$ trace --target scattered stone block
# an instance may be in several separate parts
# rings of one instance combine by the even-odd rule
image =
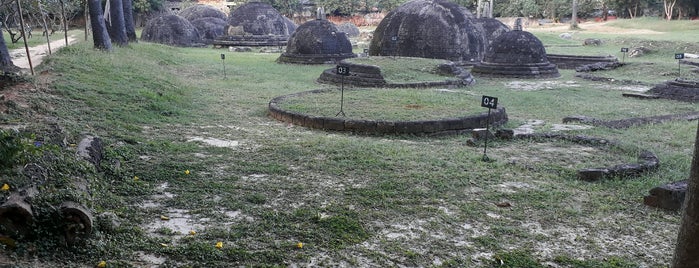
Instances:
[[[583,40],[583,46],[598,46],[602,45],[602,41],[599,39],[592,38],[588,38]]]
[[[498,129],[495,134],[496,137],[502,139],[506,140],[510,140],[514,138],[514,130],[512,129]]]
[[[643,201],[645,205],[658,208],[670,210],[680,210],[683,205],[687,189],[687,180],[683,180],[681,181],[673,182],[663,185],[654,188],[649,191],[649,195],[645,196]]]
[[[591,182],[593,181],[597,181],[607,176],[609,176],[610,172],[610,170],[605,168],[586,168],[588,169],[584,169],[578,170],[578,179]]]
[[[629,57],[638,57],[642,56],[651,52],[651,50],[642,46],[641,47],[633,48],[629,51]]]
[[[471,133],[474,140],[483,140],[487,138],[488,139],[494,139],[495,137],[495,135],[490,131],[486,129],[482,128],[476,128],[478,129],[473,129]]]
[[[90,136],[88,135],[79,142],[77,150],[77,155],[96,166],[97,167],[99,166],[103,158],[103,154],[104,146],[101,139],[98,137]]]
[[[561,33],[560,35],[559,33],[559,38],[560,38],[568,40],[572,39],[572,34],[570,33]]]

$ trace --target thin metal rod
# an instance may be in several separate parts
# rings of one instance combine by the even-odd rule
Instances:
[[[346,116],[343,110],[344,98],[344,75],[341,75],[341,106],[340,111],[335,115],[337,116],[341,114],[342,114],[343,117]]]
[[[490,120],[491,108],[488,108],[488,114],[486,120],[486,129],[484,146],[484,150],[483,161],[488,161],[489,159],[487,156],[488,137],[490,133],[489,130]]]

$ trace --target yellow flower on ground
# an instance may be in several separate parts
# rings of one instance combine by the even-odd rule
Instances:
[[[105,268],[107,263],[105,262],[107,261],[100,261],[97,265],[98,268]]]
[[[297,248],[302,249],[304,245],[302,242],[299,242],[296,244]]]
[[[196,231],[192,230],[191,231],[190,229],[189,234],[193,236],[194,235],[196,235]]]
[[[3,184],[2,188],[0,188],[2,191],[7,191],[11,188],[10,187],[9,185],[5,183],[6,184]]]
[[[189,170],[185,170],[184,174],[187,175],[191,174],[190,173],[190,171]]]
[[[219,242],[221,241],[217,242],[215,246],[217,249],[221,249],[223,246],[223,242]]]
[[[134,176],[133,180],[134,178],[134,181],[138,181],[139,179],[139,177],[138,176]]]

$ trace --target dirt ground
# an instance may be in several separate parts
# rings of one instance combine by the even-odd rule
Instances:
[[[49,55],[49,44],[44,44],[38,46],[30,47],[29,50],[31,62],[33,67],[35,67],[41,64],[46,56]],[[12,58],[13,63],[20,68],[29,70],[30,68],[29,62],[25,47],[20,49],[14,49],[9,51]],[[55,52],[61,47],[65,46],[65,39],[62,39],[50,42],[51,52]],[[68,43],[73,44],[77,39],[73,36],[68,36]]]

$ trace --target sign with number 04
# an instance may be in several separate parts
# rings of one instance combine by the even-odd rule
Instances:
[[[493,109],[497,109],[498,100],[499,99],[495,97],[485,96],[486,95],[482,96],[481,107],[483,107]]]

